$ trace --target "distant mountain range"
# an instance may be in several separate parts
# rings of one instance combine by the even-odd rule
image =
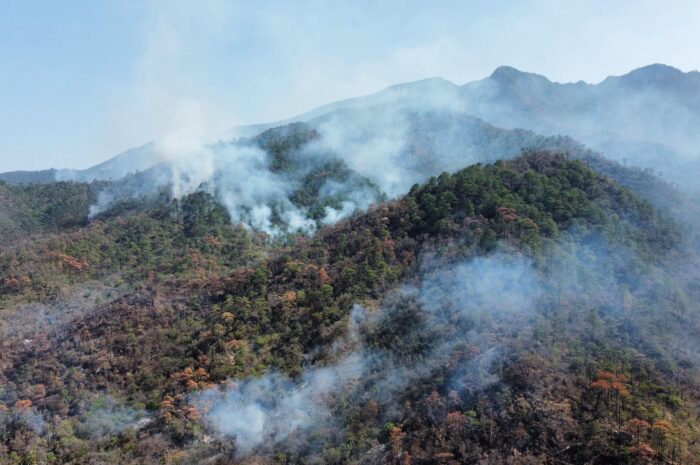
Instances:
[[[360,132],[363,139],[387,138],[387,128],[393,129],[393,136],[403,138],[406,127],[401,127],[407,115],[425,113],[475,116],[498,127],[528,129],[543,135],[567,135],[613,159],[645,168],[651,168],[663,175],[667,180],[685,187],[694,188],[694,174],[700,167],[700,133],[696,130],[700,125],[700,73],[694,71],[686,73],[667,65],[655,64],[634,70],[622,76],[610,77],[598,84],[553,82],[541,75],[523,72],[511,67],[499,67],[487,78],[460,86],[440,78],[434,78],[392,86],[378,93],[331,103],[287,120],[232,128],[227,137],[249,137],[271,128],[293,122],[305,122],[321,131],[331,132],[345,143]],[[127,151],[93,167],[83,170],[51,170],[1,173],[0,179],[11,183],[36,182],[71,179],[83,181],[117,179],[131,172],[146,170],[164,160],[156,143],[150,143]]]

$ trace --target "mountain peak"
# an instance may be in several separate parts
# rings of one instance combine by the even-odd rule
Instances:
[[[544,76],[535,73],[525,72],[517,69],[511,66],[500,66],[494,70],[489,79],[501,83],[510,83],[522,81],[535,81],[543,83],[550,83],[551,81]]]
[[[621,76],[610,77],[604,81],[616,81],[623,82],[629,85],[640,87],[647,87],[651,86],[670,87],[678,85],[686,78],[687,74],[677,68],[664,64],[656,63],[633,70]]]
[[[653,64],[647,65],[633,70],[628,73],[627,72],[627,76],[636,75],[680,75],[685,74],[680,70],[672,66],[660,63],[655,63]]]
[[[511,66],[507,66],[503,65],[505,66],[500,66],[496,68],[493,72],[490,77],[495,79],[506,78],[510,78],[518,76],[524,75],[525,73]]]

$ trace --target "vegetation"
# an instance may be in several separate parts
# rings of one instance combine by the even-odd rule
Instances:
[[[12,240],[34,234],[46,232],[58,232],[65,229],[74,228],[86,225],[90,206],[96,201],[96,196],[91,187],[86,184],[70,182],[59,182],[47,184],[33,184],[14,186],[0,181],[0,244],[5,244]]]
[[[231,223],[227,211],[208,194],[197,193],[180,200],[165,198],[151,203],[119,204],[89,222],[86,215],[93,198],[88,185],[63,183],[3,189],[32,211],[32,223],[20,224],[23,240],[2,245],[0,264],[2,338],[0,352],[0,462],[11,464],[68,463],[258,463],[256,456],[265,463],[621,463],[690,463],[698,457],[699,374],[694,363],[667,335],[676,332],[697,337],[698,312],[690,305],[700,294],[673,264],[686,251],[679,227],[638,196],[580,162],[551,152],[531,151],[514,160],[472,166],[413,187],[406,196],[310,234],[277,241]],[[369,365],[360,382],[342,388],[327,399],[334,421],[265,446],[246,458],[237,453],[236,439],[218,434],[192,399],[198,393],[233,380],[259,377],[274,370],[299,381],[307,369],[337,362],[353,305],[386,311],[361,342],[399,365],[422,363],[425,374],[394,393],[379,365]],[[432,271],[497,253],[529,260],[545,291],[520,327],[497,321],[486,304],[467,314],[449,306],[439,307],[448,325],[437,328],[427,325],[425,303],[397,289],[419,285]],[[294,170],[284,146],[298,144],[296,132],[291,140],[261,137],[260,142],[276,155],[275,170]],[[294,196],[299,205],[317,204],[316,173]],[[444,340],[455,342],[443,358],[434,355]],[[26,312],[46,312],[45,322],[24,318]],[[330,163],[335,176],[351,176],[341,165]],[[70,200],[58,207],[54,189]],[[496,382],[471,384],[481,375]],[[19,329],[15,321],[36,321]],[[489,353],[488,365],[477,365]]]

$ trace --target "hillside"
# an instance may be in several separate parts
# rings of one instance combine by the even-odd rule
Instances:
[[[45,183],[15,186],[6,184],[0,180],[0,246],[27,236],[45,232],[56,232],[66,229],[84,226],[87,222],[87,217],[90,207],[97,199],[95,192],[100,188],[96,185],[92,186],[70,182]]]
[[[0,248],[2,348],[0,359],[0,456],[2,463],[416,463],[687,463],[698,455],[698,316],[697,260],[683,238],[683,229],[636,194],[578,161],[536,149],[512,160],[457,168],[414,186],[408,194],[309,233],[270,239],[264,234],[232,224],[231,210],[205,189],[174,198],[163,194],[112,205],[86,224],[25,229],[25,240]],[[297,126],[264,134],[254,141],[264,151],[273,173],[308,173],[302,146],[323,147],[311,129]],[[312,175],[288,201],[313,211],[321,185]],[[646,189],[654,177],[590,156],[589,167],[607,167]],[[365,183],[362,173],[342,170],[339,180]],[[34,208],[53,204],[47,197]]]
[[[90,189],[97,196],[90,209],[92,217],[113,208],[126,208],[129,202],[134,205],[147,199],[157,202],[159,198],[179,197],[200,191],[208,192],[224,205],[235,222],[241,222],[276,236],[303,231],[308,232],[346,217],[384,199],[396,198],[408,191],[413,184],[422,182],[445,171],[455,171],[468,164],[514,158],[524,150],[553,150],[584,161],[601,173],[609,175],[679,221],[693,225],[699,209],[695,200],[659,179],[653,172],[609,160],[566,136],[545,137],[528,130],[499,128],[477,118],[445,109],[402,109],[399,113],[393,105],[381,105],[370,109],[347,109],[307,123],[294,123],[267,130],[253,137],[223,141],[190,154],[111,181],[92,182]],[[29,185],[23,189],[38,189]]]

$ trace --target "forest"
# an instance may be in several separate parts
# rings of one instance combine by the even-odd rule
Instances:
[[[526,149],[516,158],[472,165],[428,179],[397,199],[386,199],[370,181],[335,159],[299,177],[298,149],[319,136],[299,125],[261,134],[251,141],[267,153],[271,172],[292,174],[301,180],[289,201],[308,213],[316,228],[272,234],[241,224],[206,188],[176,199],[164,189],[115,202],[96,214],[90,210],[102,191],[116,188],[109,181],[0,185],[0,463],[13,464],[363,463],[412,464],[499,463],[508,464],[694,464],[700,455],[698,348],[690,342],[700,335],[697,238],[684,218],[693,210],[663,207],[683,204],[675,191],[650,173],[624,167],[580,148],[561,150]],[[377,196],[372,204],[333,224],[323,224],[325,207],[341,205],[348,190],[324,198],[322,187],[326,179],[360,185]]]

